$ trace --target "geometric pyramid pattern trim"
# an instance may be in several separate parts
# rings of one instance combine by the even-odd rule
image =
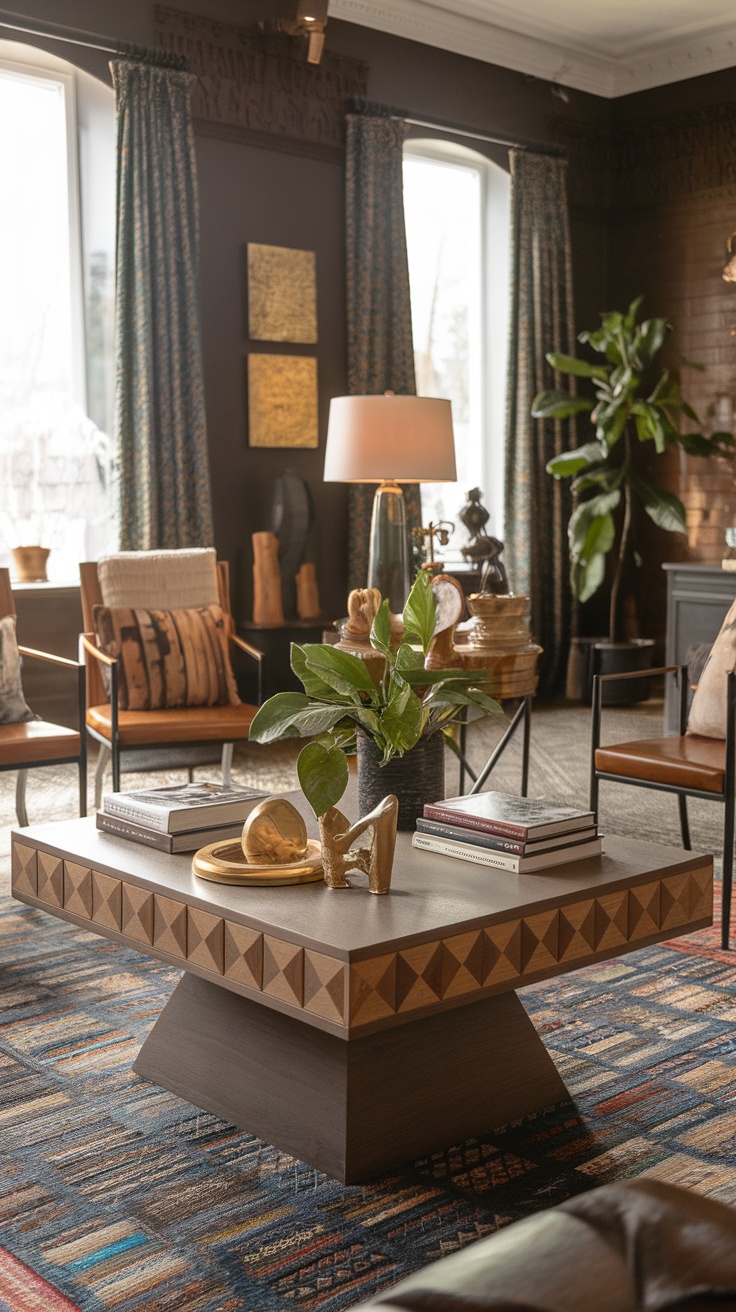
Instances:
[[[64,909],[91,920],[93,908],[92,870],[75,863],[65,861],[63,877],[64,899]]]
[[[12,889],[14,893],[37,896],[37,850],[20,843],[14,842],[12,846]]]
[[[188,944],[186,956],[188,960],[212,972],[220,975],[224,974],[224,923],[223,918],[190,906],[184,910],[188,920]]]
[[[12,853],[13,890],[20,899],[30,898],[51,910],[60,909],[103,934],[110,933],[169,960],[173,958],[247,993],[261,993],[285,1008],[345,1033],[390,1025],[407,1016],[417,1016],[554,976],[577,966],[615,956],[712,918],[713,883],[710,865],[574,901],[525,916],[498,919],[477,928],[348,962],[158,893],[15,841]]]
[[[160,950],[176,958],[187,959],[187,904],[159,895],[154,895],[153,945]]]
[[[304,1009],[310,1012],[341,1024],[344,1022],[346,1005],[345,998],[346,973],[345,963],[329,956],[309,950],[304,953]]]
[[[45,852],[39,850],[37,858],[38,884],[38,898],[52,906],[59,908],[63,906],[63,860],[54,854]]]

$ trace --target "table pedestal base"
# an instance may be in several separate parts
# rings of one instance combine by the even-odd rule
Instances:
[[[182,978],[135,1061],[135,1072],[346,1183],[354,1183],[567,1099],[570,1095],[515,992],[508,992],[356,1039],[344,1040],[187,973]]]

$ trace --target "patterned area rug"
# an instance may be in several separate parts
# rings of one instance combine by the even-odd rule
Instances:
[[[423,1265],[519,1218],[607,1180],[646,1172],[736,1204],[736,955],[719,952],[717,928],[529,988],[522,998],[573,1096],[574,1101],[440,1153],[363,1187],[345,1187],[132,1074],[132,1061],[178,978],[177,971],[7,899],[0,904],[0,1212],[0,1309],[141,1312],[284,1312],[288,1309],[342,1312]],[[532,791],[541,795],[580,798],[587,765],[588,713],[566,710],[535,714]],[[604,801],[606,829],[674,841],[676,813],[672,799],[612,786]],[[38,771],[28,793],[35,820],[40,799],[51,800],[49,819],[68,808],[74,778]],[[294,760],[291,743],[273,757],[257,759],[266,786],[288,788]],[[702,849],[718,845],[721,812],[711,804],[693,812],[695,841]],[[639,736],[654,711],[616,713],[619,738]],[[512,789],[519,761],[514,747],[497,782]],[[491,735],[483,729],[470,744],[476,760],[488,753]],[[253,762],[240,758],[238,777],[253,777]],[[3,820],[11,822],[11,799],[5,783]]]
[[[346,1187],[132,1074],[131,1067],[139,1046],[176,982],[176,971],[7,899],[0,915],[0,1064],[2,1141],[0,1212],[5,1250],[83,1311],[274,1312],[347,1309],[424,1264],[523,1216],[607,1180],[646,1172],[736,1203],[736,1037],[736,959],[718,951],[713,930],[525,990],[524,1000],[575,1101],[440,1153],[363,1187]],[[12,1302],[0,1259],[0,1296],[12,1309],[65,1307],[62,1301]]]

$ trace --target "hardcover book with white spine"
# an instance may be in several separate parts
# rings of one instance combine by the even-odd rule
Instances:
[[[244,822],[251,810],[270,795],[259,790],[230,788],[214,783],[196,782],[146,790],[105,794],[103,801],[103,810],[105,814],[146,826],[167,833],[177,833],[238,822]]]
[[[592,812],[549,802],[543,799],[526,798],[493,791],[451,798],[424,805],[425,818],[527,841],[590,827],[596,823]]]
[[[419,850],[435,853],[517,874],[531,873],[602,854],[602,841],[600,837],[566,848],[561,848],[528,857],[522,857],[491,850],[474,844],[459,843],[417,832],[413,836],[412,845]]]

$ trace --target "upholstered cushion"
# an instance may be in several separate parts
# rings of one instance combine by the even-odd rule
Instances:
[[[119,711],[118,734],[121,747],[134,747],[182,744],[196,742],[228,742],[248,740],[250,726],[258,708],[242,703],[236,706],[194,707],[176,710],[170,709],[147,712]],[[88,708],[86,718],[88,726],[110,742],[112,737],[110,706],[106,704]]]
[[[734,602],[725,619],[701,674],[693,699],[688,720],[687,732],[707,737],[724,739],[726,735],[726,708],[727,674],[736,668],[736,602]]]
[[[21,677],[21,660],[17,643],[14,616],[9,615],[0,619],[0,724],[20,723],[34,720],[38,718],[26,703],[22,688]]]
[[[220,603],[215,549],[192,549],[133,552],[123,552],[101,559],[98,563],[98,575],[102,600],[106,606],[115,607],[182,609]]]
[[[599,747],[595,753],[595,766],[598,771],[643,781],[719,793],[723,792],[725,771],[725,742],[690,734],[685,736],[642,740]]]
[[[35,762],[65,760],[80,756],[80,735],[76,731],[34,718],[32,723],[0,724],[0,765],[29,765]]]
[[[96,606],[93,611],[99,648],[119,661],[118,703],[121,710],[141,711],[198,706],[239,705],[239,699],[229,657],[228,620],[218,604],[188,609],[156,610],[137,608]]]
[[[515,1312],[520,1308],[543,1312],[721,1312],[736,1310],[736,1210],[718,1202],[657,1181],[644,1178],[593,1190],[552,1209],[527,1218],[430,1265],[360,1307],[383,1312]]]

